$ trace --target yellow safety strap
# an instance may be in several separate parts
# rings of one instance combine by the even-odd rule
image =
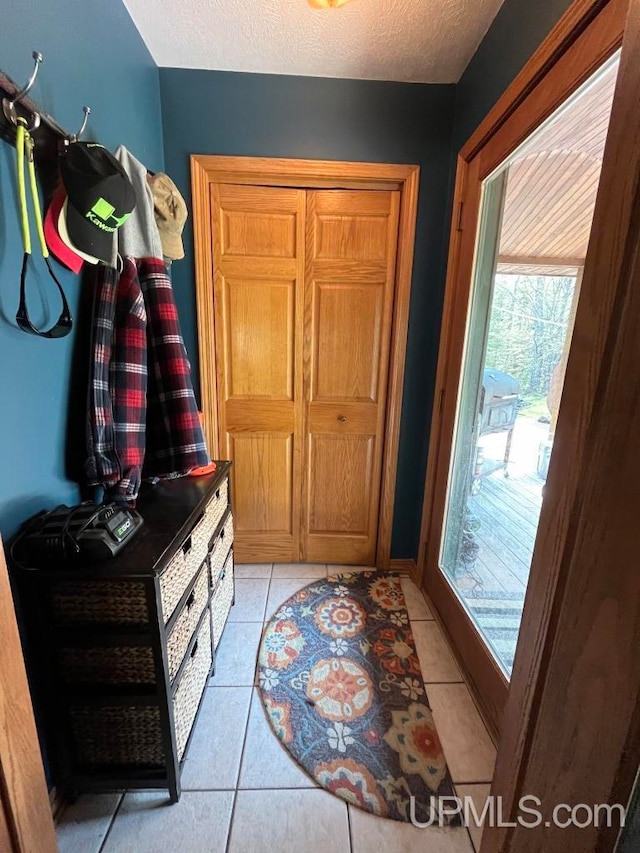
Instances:
[[[64,291],[51,266],[48,248],[45,240],[40,202],[35,172],[34,153],[34,144],[25,119],[18,116],[16,130],[16,165],[20,223],[24,251],[20,287],[20,302],[16,317],[17,324],[22,331],[46,338],[64,337],[72,330],[72,318]],[[56,285],[62,301],[62,311],[56,323],[48,330],[37,329],[32,323],[29,316],[26,298],[26,283],[28,264],[32,249],[26,192],[25,169],[25,155],[29,174],[29,183],[36,228],[43,257],[49,273]]]

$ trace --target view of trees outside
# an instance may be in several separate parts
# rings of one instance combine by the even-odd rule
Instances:
[[[528,414],[537,416],[548,414],[546,399],[552,372],[562,356],[575,284],[575,277],[497,274],[495,282],[485,366],[508,373],[519,381],[521,397]]]

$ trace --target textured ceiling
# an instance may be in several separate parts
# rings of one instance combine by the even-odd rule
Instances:
[[[457,82],[504,0],[358,0],[336,9],[312,10],[306,0],[123,0],[158,66],[333,77],[440,83]]]

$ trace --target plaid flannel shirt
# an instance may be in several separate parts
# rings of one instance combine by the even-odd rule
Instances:
[[[90,484],[104,486],[109,500],[135,502],[143,477],[176,477],[209,462],[190,377],[190,368],[180,330],[171,284],[163,262],[156,259],[135,260],[126,257],[122,274],[105,266],[99,267],[96,288],[89,390],[86,470]]]
[[[190,366],[180,329],[177,310],[170,279],[163,260],[149,258],[138,261],[139,277],[147,313],[147,340],[149,364],[146,443],[144,476],[155,477],[177,476],[186,473],[193,468],[208,464],[210,460],[204,438],[191,380]]]

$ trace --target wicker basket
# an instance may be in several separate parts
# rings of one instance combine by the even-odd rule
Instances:
[[[216,584],[219,576],[226,561],[229,551],[232,546],[234,535],[233,518],[230,513],[226,522],[211,546],[209,558],[212,584],[213,589]]]
[[[60,675],[66,684],[139,684],[152,685],[156,683],[156,678],[152,648],[148,646],[125,646],[83,647],[75,647],[61,648],[58,657]]]
[[[164,766],[165,760],[159,706],[121,707],[76,706],[70,708],[71,727],[75,742],[75,751],[79,764],[86,766],[105,765]]]
[[[222,518],[226,510],[229,503],[229,488],[228,479],[225,479],[210,500],[206,508],[205,513],[210,516],[212,523],[213,530]]]
[[[223,632],[234,597],[234,574],[233,551],[230,551],[222,571],[219,576],[217,586],[214,591],[211,602],[211,616],[214,645],[216,650]]]
[[[215,530],[215,525],[210,514],[206,510],[202,517],[193,528],[192,532],[160,576],[160,591],[163,616],[165,625],[173,613],[185,590],[207,556],[209,542]]]
[[[81,623],[97,623],[148,624],[149,620],[147,603],[144,584],[139,582],[117,581],[89,581],[83,582],[65,581],[55,585],[52,595],[53,614],[57,625],[67,625]]]
[[[208,566],[206,560],[202,566],[193,590],[190,595],[167,640],[167,651],[169,667],[170,679],[173,680],[182,662],[186,650],[203,611],[207,607],[209,590]]]
[[[208,614],[203,620],[196,642],[191,652],[190,659],[183,671],[173,702],[174,718],[178,756],[181,761],[209,674],[212,664],[211,627]]]

